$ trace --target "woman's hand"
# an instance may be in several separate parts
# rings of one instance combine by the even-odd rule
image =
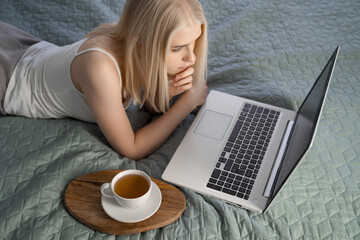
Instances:
[[[192,106],[192,108],[196,108],[196,107],[201,105],[205,102],[207,95],[207,90],[206,81],[202,84],[200,84],[195,88],[192,83],[193,79],[192,75],[194,72],[194,67],[190,67],[179,73],[174,76],[169,76],[169,95],[170,99],[173,97],[182,93],[185,93],[180,97],[185,100],[187,105]]]
[[[187,91],[181,96],[179,100],[184,101],[186,102],[184,103],[192,107],[193,109],[197,107],[198,106],[200,106],[205,103],[207,95],[207,89],[206,81],[204,81],[204,82],[195,87],[193,87]]]
[[[189,67],[183,71],[173,76],[169,76],[169,82],[168,80],[169,86],[169,95],[170,99],[175,96],[180,94],[192,88],[193,84],[192,83],[193,79],[192,74],[194,73],[194,69],[193,67]]]

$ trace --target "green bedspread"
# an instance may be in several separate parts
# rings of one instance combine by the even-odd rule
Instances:
[[[291,177],[265,214],[257,214],[181,187],[187,201],[185,212],[176,222],[162,228],[127,236],[111,236],[93,230],[75,220],[67,211],[64,204],[64,192],[68,183],[75,178],[88,173],[111,169],[141,169],[153,177],[159,178],[194,118],[194,114],[190,114],[158,150],[146,158],[137,162],[119,156],[110,146],[96,125],[71,119],[49,120],[39,120],[8,116],[0,118],[0,238],[9,239],[225,239],[360,239],[360,76],[360,2],[356,0],[314,0],[294,1],[272,0],[201,0],[209,25],[209,67],[208,82],[209,88],[291,109],[297,110],[309,89],[337,45],[342,46],[313,147]],[[0,5],[0,20],[12,24],[45,40],[61,45],[76,41],[99,23],[117,21],[125,0],[51,0],[1,0]],[[152,115],[132,107],[128,112],[135,129],[154,119]]]

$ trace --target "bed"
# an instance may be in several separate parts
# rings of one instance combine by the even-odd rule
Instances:
[[[323,0],[288,1],[276,0],[201,0],[209,25],[209,45],[208,88],[296,110],[338,44],[341,48],[316,137],[312,148],[289,179],[266,213],[260,214],[251,212],[184,188],[178,188],[184,193],[187,203],[183,215],[175,222],[164,227],[137,234],[121,236],[108,235],[94,230],[77,221],[66,209],[64,202],[64,193],[68,184],[75,178],[89,173],[112,169],[139,169],[160,180],[162,173],[193,120],[196,112],[189,115],[177,128],[165,143],[152,154],[137,162],[118,155],[109,145],[96,124],[91,124],[72,119],[44,120],[10,116],[0,117],[0,238],[5,239],[239,239],[360,239],[360,46],[360,2],[356,0],[327,1]],[[117,21],[125,0],[51,0],[1,0],[0,5],[0,20],[12,24],[45,40],[61,45],[74,42],[100,23]],[[127,112],[134,128],[137,129],[156,117],[137,107],[131,107]]]

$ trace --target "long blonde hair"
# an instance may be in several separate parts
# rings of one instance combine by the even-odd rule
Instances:
[[[119,43],[119,48],[117,51],[122,62],[121,66],[122,80],[122,90],[123,98],[127,99],[131,98],[135,104],[143,105],[146,101],[156,111],[164,113],[169,107],[168,81],[167,70],[167,55],[169,51],[171,38],[174,32],[179,28],[189,23],[188,20],[194,20],[201,23],[202,33],[200,37],[196,40],[194,51],[197,59],[194,66],[193,83],[194,87],[205,80],[207,71],[207,53],[208,49],[207,36],[207,23],[200,3],[196,0],[126,0],[120,20],[115,24],[102,24],[87,35],[86,37],[92,37],[100,35],[106,35],[115,39]]]

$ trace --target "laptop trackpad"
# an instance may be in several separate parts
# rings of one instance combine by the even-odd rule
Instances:
[[[195,133],[202,136],[211,138],[220,141],[222,140],[227,130],[232,119],[232,116],[217,112],[209,110],[206,110],[203,114],[200,120],[200,121],[196,127],[194,133]]]

